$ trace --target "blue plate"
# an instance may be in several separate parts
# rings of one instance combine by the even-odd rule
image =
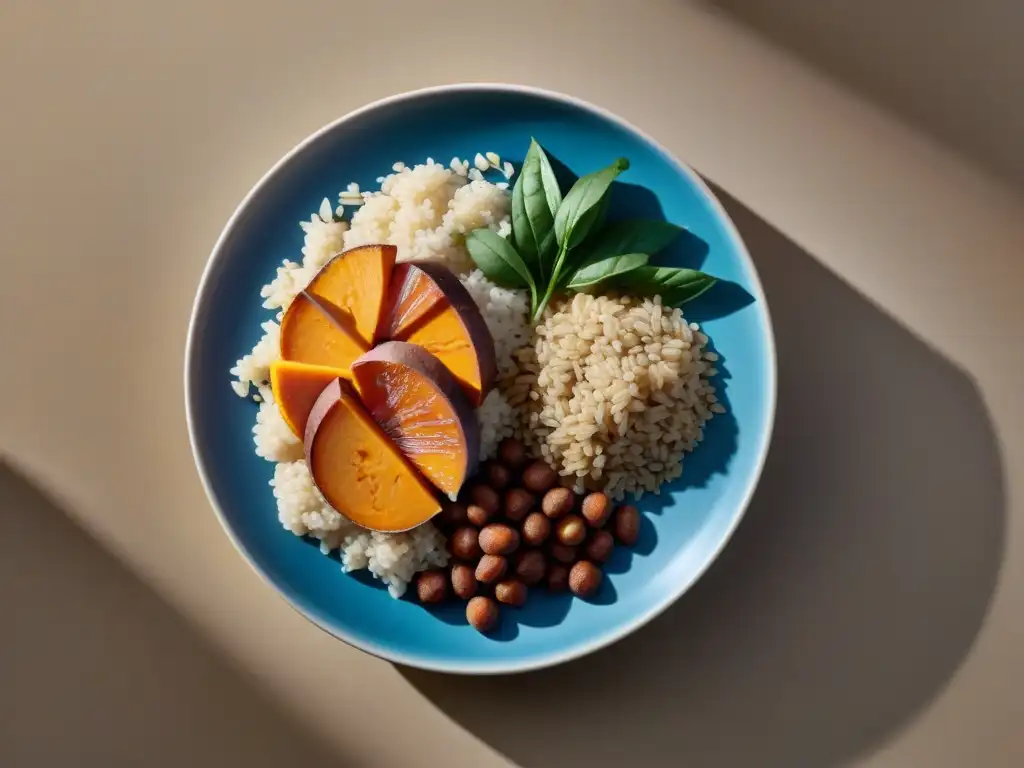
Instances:
[[[459,84],[401,95],[364,107],[317,132],[285,156],[244,199],[215,245],[198,290],[189,331],[185,365],[186,408],[194,458],[212,505],[229,536],[249,563],[303,615],[340,639],[382,658],[425,669],[474,674],[520,671],[556,664],[598,649],[630,633],[660,613],[692,585],[718,554],[739,522],[756,486],[767,451],[774,417],[776,382],[774,342],[765,300],[753,263],[727,214],[697,174],[621,119],[570,97],[516,86]],[[491,150],[519,165],[534,135],[568,173],[589,173],[624,155],[632,164],[615,190],[610,212],[616,216],[660,216],[690,230],[665,257],[665,263],[702,268],[726,281],[684,309],[688,317],[701,321],[721,359],[719,389],[730,412],[711,421],[702,444],[686,461],[684,476],[659,497],[644,497],[642,535],[635,549],[617,548],[598,596],[591,602],[536,591],[523,609],[506,611],[494,636],[482,636],[467,625],[461,603],[430,611],[410,600],[393,600],[371,577],[341,573],[338,562],[280,527],[270,487],[272,465],[254,455],[251,432],[256,405],[232,392],[228,370],[257,341],[269,313],[261,308],[260,289],[283,258],[298,259],[303,236],[297,224],[352,180],[371,190],[397,159],[412,164],[432,157],[442,162]]]

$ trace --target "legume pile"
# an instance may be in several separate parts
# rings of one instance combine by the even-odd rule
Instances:
[[[500,444],[497,460],[489,462],[472,482],[467,484],[457,502],[446,502],[435,522],[446,535],[453,562],[448,568],[424,571],[417,576],[416,593],[422,604],[437,604],[453,596],[466,602],[467,622],[482,633],[496,628],[500,614],[499,604],[517,608],[526,602],[529,588],[543,587],[556,592],[568,590],[582,599],[594,596],[604,576],[600,566],[608,560],[617,542],[631,547],[639,537],[640,517],[636,507],[624,504],[616,509],[602,491],[581,495],[559,484],[559,475],[543,461],[530,461],[522,442],[508,438]]]

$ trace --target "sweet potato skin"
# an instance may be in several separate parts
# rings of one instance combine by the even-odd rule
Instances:
[[[408,262],[424,273],[443,293],[447,304],[455,311],[468,339],[476,354],[480,380],[480,388],[478,397],[472,397],[473,405],[478,406],[493,387],[497,375],[495,347],[493,338],[481,313],[468,291],[455,274],[442,265],[429,262]],[[423,328],[437,312],[437,308],[404,332],[401,340],[407,341],[409,335]]]
[[[433,355],[417,345],[392,340],[379,345],[366,353],[353,363],[352,373],[357,385],[368,378],[370,370],[380,368],[377,364],[405,366],[431,382],[452,409],[465,454],[466,462],[463,474],[463,481],[475,472],[478,464],[480,440],[479,425],[472,405],[468,397],[451,372]],[[447,493],[457,492],[458,488],[440,488]],[[409,457],[415,465],[416,459]]]

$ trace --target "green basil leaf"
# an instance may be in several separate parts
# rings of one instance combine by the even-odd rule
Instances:
[[[555,248],[554,217],[544,172],[545,166],[553,179],[553,173],[546,155],[536,140],[531,139],[531,143],[512,193],[512,220],[515,243],[519,253],[539,283],[543,282],[551,272]],[[561,200],[560,191],[554,181],[554,194]]]
[[[555,216],[562,202],[562,196],[561,191],[548,157],[542,148],[538,145],[538,156],[540,175],[546,198],[552,218]],[[532,143],[536,143],[534,139]]]
[[[509,288],[530,287],[531,293],[536,294],[536,284],[528,268],[511,243],[490,229],[482,228],[471,231],[466,238],[466,246],[475,263],[488,278],[497,284]]]
[[[555,229],[557,242],[562,248],[567,250],[576,246],[585,238],[607,208],[605,198],[608,194],[612,183],[618,175],[629,168],[629,162],[624,158],[620,158],[608,167],[578,179],[563,200],[555,216]]]
[[[662,297],[663,305],[678,307],[701,296],[715,285],[719,279],[709,275],[704,275],[702,279],[688,284],[658,292]]]
[[[682,231],[682,227],[660,220],[627,220],[609,224],[567,255],[562,272],[561,288],[567,286],[575,273],[588,265],[615,255],[635,253],[644,253],[652,255],[665,248]]]
[[[525,162],[513,187],[512,194],[512,237],[516,248],[524,262],[539,281],[544,278],[538,251],[537,239],[528,215],[523,186],[527,168]]]
[[[653,256],[666,247],[680,234],[682,228],[669,222],[658,220],[626,220],[609,224],[589,241],[586,250],[586,263],[597,261],[617,254],[634,253],[645,253]]]
[[[641,253],[628,253],[621,255],[615,255],[592,263],[577,272],[568,284],[568,288],[578,291],[582,289],[595,286],[606,281],[613,280],[645,265],[649,259],[648,255]]]
[[[717,282],[717,278],[697,270],[681,268],[643,266],[619,276],[614,282],[617,288],[642,296],[661,295],[664,305],[678,306],[698,297],[709,289]]]
[[[589,213],[585,217],[588,221],[587,234],[577,239],[573,238],[573,247],[577,249],[589,248],[591,239],[599,233],[604,227],[611,200],[610,190],[605,195],[597,206]]]

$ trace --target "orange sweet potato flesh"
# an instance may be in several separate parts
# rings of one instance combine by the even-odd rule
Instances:
[[[314,482],[329,504],[355,523],[371,530],[394,532],[408,530],[427,521],[440,511],[440,505],[429,486],[376,424],[359,402],[356,394],[348,383],[339,378],[327,385],[316,401],[306,425],[304,440],[307,462]]]
[[[398,339],[412,330],[414,326],[444,300],[444,295],[439,287],[430,278],[427,273],[417,267],[415,263],[406,262],[395,267],[389,289],[383,320],[382,336],[388,339]]]
[[[398,249],[392,245],[367,245],[351,249],[336,256],[322,268],[312,280],[306,290],[346,318],[366,347],[371,347],[377,340],[381,319]]]
[[[352,374],[363,404],[373,419],[406,457],[437,489],[450,496],[457,494],[467,477],[475,470],[479,452],[479,426],[470,402],[454,377],[438,359],[421,348],[404,342],[385,342],[353,362]]]
[[[302,291],[293,301],[286,311],[281,323],[280,346],[280,356],[284,360],[344,369],[348,369],[353,361],[367,350],[368,346],[357,336],[346,316],[307,291]]]
[[[412,269],[420,271],[425,278],[421,283],[434,285],[444,298],[435,302],[430,310],[424,313],[414,322],[401,327],[393,338],[420,346],[438,358],[460,383],[474,406],[479,406],[493,385],[496,374],[495,349],[493,339],[477,306],[468,292],[455,275],[438,264],[424,263],[409,263]]]
[[[270,369],[271,386],[275,400],[284,420],[293,433],[303,439],[308,418],[317,399],[326,386],[339,377],[347,380],[351,379],[351,370],[289,361],[279,360],[272,363]]]

